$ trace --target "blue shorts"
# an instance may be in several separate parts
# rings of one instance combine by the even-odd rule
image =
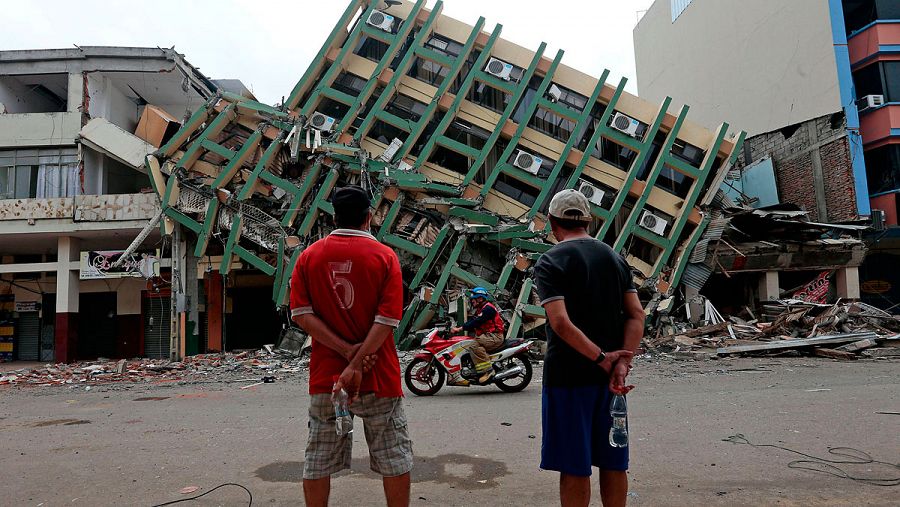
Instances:
[[[609,432],[613,421],[608,411],[612,396],[607,385],[593,386],[565,387],[542,387],[542,443],[540,468],[577,476],[591,476],[593,466],[602,470],[627,471],[629,462],[628,447],[616,448],[609,445]]]

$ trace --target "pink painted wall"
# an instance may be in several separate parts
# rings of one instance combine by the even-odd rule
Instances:
[[[879,196],[870,199],[870,204],[872,209],[880,209],[885,211],[885,224],[889,226],[894,226],[898,225],[897,203],[896,202],[897,194],[893,193]]]
[[[860,117],[860,131],[867,149],[873,144],[878,143],[890,137],[891,129],[900,129],[900,106],[888,105],[872,111],[862,113]]]
[[[872,26],[863,32],[856,35],[848,41],[851,66],[856,64],[861,60],[877,52],[880,45],[900,45],[900,24],[890,23],[892,24],[877,24]]]

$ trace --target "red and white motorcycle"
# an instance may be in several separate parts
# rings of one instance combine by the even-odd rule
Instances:
[[[526,388],[532,379],[533,371],[527,352],[533,342],[520,339],[505,342],[490,358],[495,375],[483,383],[479,383],[480,373],[476,373],[473,361],[468,349],[475,341],[467,336],[441,337],[439,328],[434,328],[422,340],[423,350],[416,354],[414,360],[406,367],[404,375],[405,382],[410,391],[419,396],[431,396],[438,392],[446,381],[449,386],[495,385],[505,392],[517,392]]]

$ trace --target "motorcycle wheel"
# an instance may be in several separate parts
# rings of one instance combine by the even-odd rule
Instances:
[[[507,359],[500,364],[500,371],[516,366],[522,366],[523,372],[518,375],[501,380],[494,381],[498,388],[505,392],[518,392],[524,390],[529,384],[533,375],[533,371],[531,363],[526,357],[520,356],[514,356]]]
[[[442,368],[434,364],[432,360],[427,360],[420,358],[415,358],[407,367],[404,374],[404,379],[407,386],[410,391],[419,396],[431,396],[437,393],[441,388],[445,381],[445,373]]]

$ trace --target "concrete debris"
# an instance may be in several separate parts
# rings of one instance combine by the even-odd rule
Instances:
[[[900,318],[861,302],[821,304],[798,300],[781,300],[762,303],[759,319],[743,320],[752,315],[748,307],[738,316],[725,316],[723,322],[695,327],[685,323],[660,325],[655,336],[645,337],[644,346],[651,351],[681,352],[680,357],[703,356],[713,353],[720,355],[743,354],[767,354],[794,351],[836,359],[855,359],[860,355],[867,357],[890,357],[892,353],[870,353],[880,344],[900,344]],[[889,351],[900,350],[885,348]]]
[[[34,368],[25,368],[8,372],[0,377],[0,385],[36,386],[126,383],[152,383],[181,382],[190,383],[206,381],[236,382],[251,373],[267,372],[264,376],[251,379],[263,383],[272,383],[277,378],[285,378],[305,374],[309,359],[263,349],[258,351],[244,351],[239,353],[201,354],[187,357],[182,361],[171,361],[159,359],[142,359],[111,361],[94,361],[66,364],[49,364]]]

